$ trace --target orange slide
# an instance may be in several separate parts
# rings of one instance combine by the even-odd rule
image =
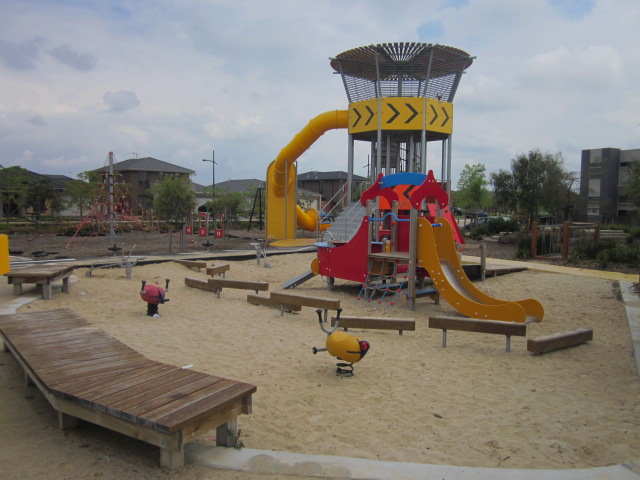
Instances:
[[[445,218],[437,217],[433,226],[426,218],[418,218],[418,225],[417,264],[427,270],[438,291],[451,306],[459,312],[468,317],[481,319],[520,322],[524,322],[528,319],[541,321],[544,315],[544,308],[536,299],[528,299],[516,301],[505,301],[497,299],[485,294],[476,288],[466,275],[459,260],[453,237],[453,231],[450,223]]]

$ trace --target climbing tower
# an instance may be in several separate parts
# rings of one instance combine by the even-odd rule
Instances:
[[[464,71],[473,63],[473,57],[459,49],[443,45],[420,43],[387,43],[356,48],[342,53],[331,59],[331,66],[342,78],[349,103],[348,123],[349,141],[348,173],[350,186],[353,173],[353,146],[355,141],[369,142],[371,147],[371,177],[372,183],[380,172],[386,175],[403,172],[427,173],[427,145],[431,142],[441,142],[441,148],[435,152],[441,159],[440,180],[449,195],[451,191],[451,152],[454,118],[453,100]]]

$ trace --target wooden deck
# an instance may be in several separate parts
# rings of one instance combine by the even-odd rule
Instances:
[[[32,265],[16,268],[10,272],[4,274],[8,279],[8,283],[13,285],[13,291],[14,295],[22,295],[22,284],[36,284],[41,287],[43,299],[51,299],[52,293],[52,284],[57,281],[62,280],[62,293],[70,293],[70,277],[74,270],[74,266],[66,264],[53,264],[51,265]]]
[[[10,350],[24,370],[26,378],[37,386],[58,413],[60,428],[74,427],[78,418],[142,440],[160,447],[160,462],[163,467],[176,468],[184,464],[184,445],[193,438],[215,428],[217,445],[232,446],[235,441],[236,416],[251,413],[251,395],[257,390],[254,385],[181,368],[148,359],[68,309],[48,311],[0,315],[0,336],[4,342],[4,350]]]

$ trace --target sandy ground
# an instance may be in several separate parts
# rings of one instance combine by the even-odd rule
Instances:
[[[278,310],[247,304],[246,291],[225,289],[219,299],[212,293],[184,286],[184,277],[206,278],[205,274],[171,262],[135,267],[132,280],[127,280],[122,269],[98,270],[88,279],[79,268],[70,295],[56,294],[51,301],[35,301],[19,311],[69,308],[150,358],[258,385],[251,415],[238,418],[244,445],[249,448],[435,464],[511,468],[559,469],[611,465],[640,458],[640,391],[626,317],[615,281],[529,271],[490,278],[478,285],[485,293],[508,300],[536,297],[546,308],[545,321],[528,325],[528,338],[584,327],[594,328],[593,342],[538,357],[526,352],[526,338],[512,337],[510,353],[505,352],[504,336],[449,331],[447,348],[441,348],[441,331],[427,328],[429,314],[455,314],[449,304],[420,299],[414,312],[407,309],[402,301],[387,309],[388,301],[375,307],[358,300],[359,286],[337,280],[335,289],[329,292],[319,276],[295,289],[298,294],[339,298],[345,315],[380,315],[416,319],[416,332],[350,331],[371,343],[371,349],[350,378],[335,376],[335,359],[326,353],[312,354],[312,346],[323,347],[326,336],[320,329],[314,309],[304,308],[302,313],[281,315]],[[35,388],[25,386],[19,367],[8,352],[0,355],[0,453],[1,477],[13,479],[46,478],[54,480],[88,478],[274,479],[278,476],[215,471],[190,465],[173,472],[159,468],[157,448],[85,423],[75,430],[58,431],[55,413]],[[284,281],[308,269],[314,254],[270,256],[271,269],[256,264],[256,260],[232,261],[227,278],[269,281],[271,291],[280,290]],[[140,279],[162,284],[170,277],[169,302],[160,307],[161,319],[146,317],[146,305],[139,297]],[[213,444],[215,431],[197,441]]]

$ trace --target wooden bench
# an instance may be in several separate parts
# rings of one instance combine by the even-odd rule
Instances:
[[[5,351],[9,350],[24,370],[27,378],[36,385],[58,414],[59,428],[73,428],[79,419],[128,435],[159,447],[161,465],[170,468],[181,467],[184,462],[184,445],[197,436],[215,429],[217,445],[233,446],[236,441],[237,415],[251,413],[252,395],[257,388],[253,385],[186,369],[150,360],[69,310],[59,310],[0,315],[0,337]]]
[[[184,260],[173,260],[174,262],[188,267],[200,271],[200,269],[205,268],[207,267],[207,263],[206,261]]]
[[[305,306],[324,310],[324,322],[327,323],[328,309],[336,309],[340,308],[340,301],[337,299],[296,295],[286,292],[278,291],[280,292],[272,292],[270,298],[276,303],[281,304],[281,316],[284,316],[285,305],[297,305],[302,307]]]
[[[42,299],[49,300],[52,296],[52,287],[54,282],[62,280],[62,293],[70,293],[70,277],[75,269],[73,265],[54,264],[52,265],[32,265],[16,268],[10,272],[4,274],[8,279],[8,283],[13,285],[13,291],[14,295],[22,295],[22,284],[35,284],[42,288]]]
[[[270,297],[262,296],[255,294],[247,294],[247,302],[256,305],[267,306],[280,309],[282,304],[271,299]],[[284,307],[285,311],[292,312],[298,312],[302,310],[302,306],[298,305],[285,304]]]
[[[443,333],[442,346],[446,348],[447,330],[454,330],[470,332],[496,334],[506,335],[506,351],[510,353],[510,340],[511,336],[526,336],[526,324],[522,323],[491,320],[486,320],[457,317],[448,317],[443,316],[439,317],[429,317],[429,328],[442,329]]]
[[[206,270],[206,274],[210,276],[221,275],[224,280],[225,276],[225,272],[229,271],[230,269],[230,264],[226,264],[212,265],[211,267],[207,267]]]
[[[527,350],[535,354],[540,354],[584,343],[593,340],[593,329],[579,329],[571,331],[558,333],[553,335],[540,337],[527,340]]]
[[[372,317],[341,316],[339,320],[339,327],[344,328],[345,332],[350,328],[376,329],[387,330],[398,330],[399,334],[402,335],[404,331],[415,331],[415,320],[396,318]],[[335,326],[337,318],[336,316],[331,316],[331,326]]]

